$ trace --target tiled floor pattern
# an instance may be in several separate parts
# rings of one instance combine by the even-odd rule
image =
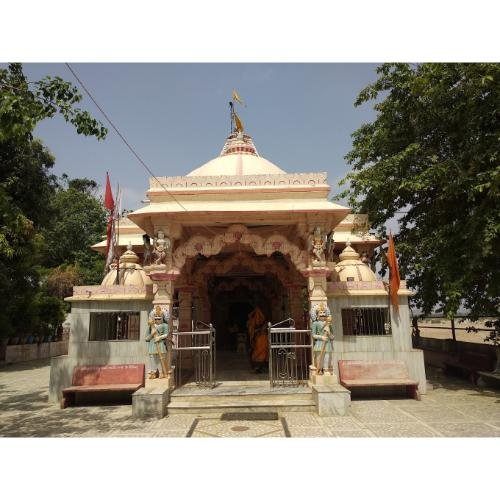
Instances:
[[[490,389],[478,389],[465,380],[445,377],[438,372],[429,370],[428,375],[434,386],[434,390],[423,396],[421,402],[407,399],[375,400],[353,400],[350,415],[343,417],[320,417],[313,413],[303,412],[280,413],[278,419],[261,420],[241,418],[237,420],[225,419],[222,414],[172,415],[160,420],[134,420],[131,415],[131,405],[74,407],[60,410],[57,405],[47,403],[50,363],[46,361],[35,361],[0,368],[0,436],[32,437],[36,436],[127,437],[276,437],[500,437],[500,392]]]

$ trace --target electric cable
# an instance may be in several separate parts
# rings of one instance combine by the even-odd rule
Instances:
[[[190,211],[171,193],[166,188],[134,149],[119,130],[105,111],[98,103],[91,93],[70,65],[69,63],[65,63],[65,64],[85,92],[102,114],[106,120],[134,156],[158,184],[186,213]],[[217,233],[207,226],[201,225],[206,229],[213,234],[217,236]]]

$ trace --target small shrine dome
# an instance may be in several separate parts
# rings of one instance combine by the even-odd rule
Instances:
[[[152,285],[152,281],[139,263],[139,258],[135,252],[133,252],[131,243],[129,244],[127,249],[120,258],[119,274],[120,273],[119,285],[132,286],[143,288],[147,285]],[[112,264],[110,270],[104,278],[101,285],[107,287],[112,286],[116,284],[116,265]]]
[[[286,174],[286,172],[271,162],[264,158],[260,157],[256,149],[250,136],[241,132],[234,132],[229,135],[219,156],[187,174],[187,176],[206,176],[245,175],[253,175]]]
[[[335,265],[335,269],[337,276],[337,281],[355,281],[370,282],[377,281],[376,275],[371,268],[360,260],[360,256],[351,246],[350,242],[347,242],[347,245],[341,253],[339,257],[340,261]]]

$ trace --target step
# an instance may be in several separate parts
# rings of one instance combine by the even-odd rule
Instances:
[[[224,402],[205,402],[202,404],[194,404],[188,401],[172,401],[167,405],[167,414],[176,414],[187,413],[191,414],[202,413],[225,413],[233,411],[238,412],[314,412],[316,408],[313,400],[289,400],[283,401],[277,399],[273,401],[268,399],[264,401],[247,398],[240,400],[229,399]]]
[[[299,398],[298,399],[311,397],[313,391],[308,387],[295,387],[270,389],[269,386],[262,387],[256,386],[220,386],[212,389],[208,388],[181,388],[174,390],[171,394],[171,398],[175,399],[198,398],[209,398],[215,400],[227,397],[242,397],[257,396]]]

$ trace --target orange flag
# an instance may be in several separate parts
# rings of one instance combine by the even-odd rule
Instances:
[[[398,265],[393,237],[390,231],[388,246],[387,257],[390,273],[390,292],[391,302],[397,311],[399,309],[398,296],[398,292],[400,285],[400,278]]]

